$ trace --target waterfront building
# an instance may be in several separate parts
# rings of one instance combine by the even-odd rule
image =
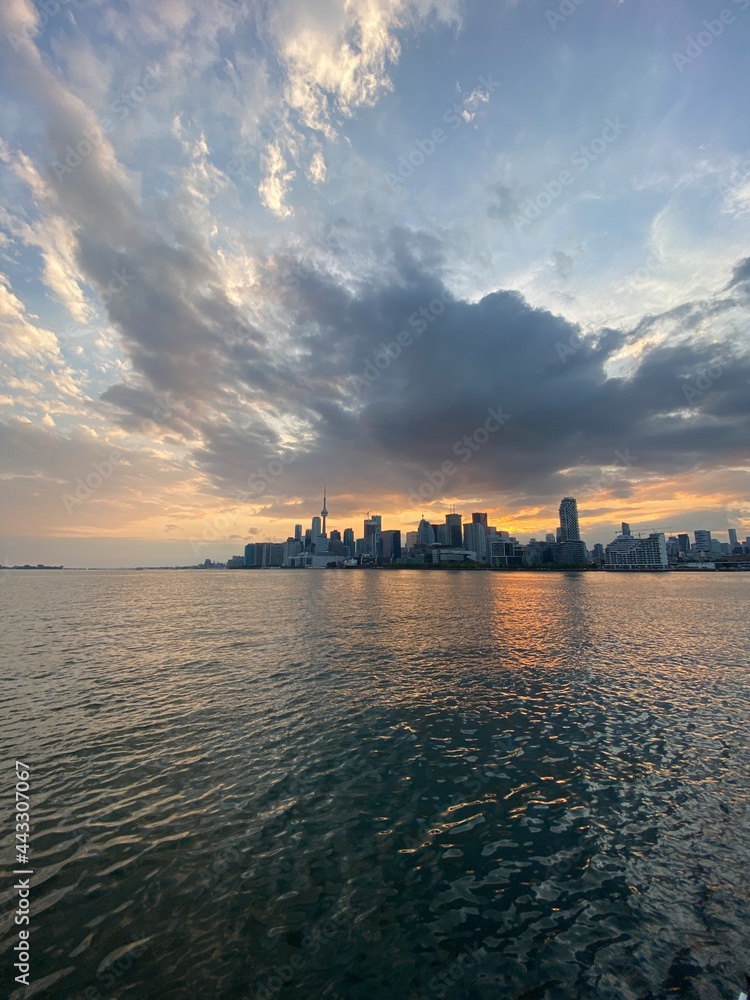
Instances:
[[[294,527],[294,538],[298,541],[302,542],[302,525],[297,523]]]
[[[477,562],[477,552],[467,550],[459,546],[460,547],[435,547],[432,551],[432,561],[434,565],[438,565],[446,563]]]
[[[302,543],[293,537],[289,537],[284,546],[284,556],[283,565],[289,565],[289,560],[301,553],[302,549]]]
[[[507,568],[523,565],[523,560],[524,552],[523,548],[512,541],[499,539],[488,539],[488,560],[492,568]]]
[[[418,543],[418,531],[410,531],[406,533],[405,540],[405,550],[410,553]]]
[[[270,547],[269,560],[268,565],[272,567],[280,567],[284,564],[285,548],[284,544],[278,543],[271,543]]]
[[[556,564],[566,566],[579,566],[586,565],[589,561],[586,547],[584,542],[580,539],[576,540],[571,539],[560,543],[556,547]]]
[[[677,536],[678,541],[679,551],[682,555],[687,555],[690,550],[690,541],[688,533],[682,533]]]
[[[249,543],[245,546],[244,553],[244,564],[247,568],[255,565],[255,543]]]
[[[576,498],[568,497],[564,497],[561,502],[559,508],[560,526],[560,542],[580,542],[580,537],[577,503]]]
[[[402,555],[401,532],[399,529],[382,531],[381,540],[382,558],[383,562],[394,562],[400,559]]]
[[[694,531],[695,543],[694,547],[697,552],[710,552],[712,539],[711,532],[707,530],[698,530]]]
[[[646,538],[638,538],[628,534],[621,534],[605,548],[605,570],[635,571],[640,570],[664,571],[669,569],[665,537],[663,533],[652,533]]]
[[[355,543],[354,530],[351,528],[345,528],[343,536],[343,544],[346,550],[347,556],[353,557],[355,553]]]
[[[730,549],[730,552],[733,552],[738,545],[737,529],[732,528],[728,528],[728,537]]]
[[[464,549],[476,552],[478,561],[482,562],[486,562],[487,546],[487,538],[485,526],[481,521],[473,521],[463,526],[463,545]]]

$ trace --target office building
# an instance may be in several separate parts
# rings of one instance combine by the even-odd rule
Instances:
[[[394,562],[402,557],[401,531],[397,529],[395,530],[388,530],[381,533],[382,558],[383,562]]]
[[[355,553],[355,542],[354,531],[351,527],[344,530],[343,539],[343,543],[346,553],[349,557],[353,557]]]
[[[478,562],[485,562],[487,555],[487,536],[484,524],[480,521],[474,521],[463,526],[463,549],[476,552]]]
[[[373,534],[380,533],[382,529],[382,515],[372,515],[365,519],[364,524],[364,537],[368,538]]]
[[[445,522],[448,529],[448,544],[457,549],[462,548],[462,515],[454,513],[450,513],[445,516]]]
[[[417,543],[422,546],[431,546],[435,540],[435,536],[432,525],[423,517],[419,523],[417,531]]]
[[[728,537],[730,549],[730,552],[733,552],[738,545],[737,529],[732,528],[728,528]]]
[[[472,524],[481,524],[483,527],[486,536],[488,529],[488,517],[487,513],[472,513]]]
[[[695,550],[698,552],[711,552],[712,547],[711,544],[712,539],[711,532],[707,530],[697,530],[694,532],[695,542]]]
[[[523,564],[524,551],[522,547],[511,541],[493,538],[488,540],[488,559],[489,563],[492,568],[503,568],[518,567]]]
[[[245,546],[244,553],[244,565],[247,567],[251,567],[255,565],[255,543],[250,543]]]

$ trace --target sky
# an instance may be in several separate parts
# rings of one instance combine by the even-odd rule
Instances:
[[[326,482],[330,528],[361,527],[367,512],[382,514],[384,527],[414,530],[421,516],[441,522],[446,512],[488,511],[490,522],[524,540],[555,529],[561,497],[577,497],[583,538],[607,543],[626,519],[635,530],[750,532],[750,132],[746,87],[750,0],[306,0],[131,0],[5,0],[0,10],[0,564],[185,565],[239,553],[247,541],[282,540],[320,511]]]

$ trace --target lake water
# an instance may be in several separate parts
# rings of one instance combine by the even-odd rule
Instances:
[[[14,866],[9,822],[15,758],[31,766],[31,988],[21,995],[72,998],[337,998],[349,1000],[738,997],[750,968],[750,575],[619,575],[587,573],[60,571],[0,573],[5,665],[0,703],[4,755],[2,868]],[[12,966],[14,892],[9,874],[0,886],[3,976]]]

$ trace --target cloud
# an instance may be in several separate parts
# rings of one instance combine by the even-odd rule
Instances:
[[[264,12],[255,5],[133,2],[128,12],[97,5],[43,26],[31,3],[13,0],[0,11],[0,22],[21,40],[5,49],[14,93],[2,183],[19,209],[5,212],[0,306],[9,404],[10,474],[19,527],[29,527],[33,500],[46,517],[59,501],[60,453],[76,471],[113,446],[126,451],[130,465],[121,490],[103,489],[91,503],[90,528],[185,534],[213,510],[232,510],[232,533],[246,530],[248,517],[295,523],[317,507],[320,481],[336,482],[339,510],[355,516],[380,501],[396,511],[426,472],[456,458],[453,445],[481,425],[488,408],[501,406],[512,418],[450,481],[454,494],[496,509],[547,510],[552,496],[590,489],[594,511],[682,483],[688,495],[704,473],[740,492],[747,476],[747,261],[721,227],[709,252],[701,205],[721,203],[716,161],[695,167],[682,149],[670,163],[664,141],[597,162],[581,181],[580,193],[519,243],[508,225],[520,202],[557,174],[579,139],[588,141],[614,107],[585,121],[563,115],[567,91],[514,111],[473,92],[477,71],[491,72],[497,38],[488,39],[483,64],[464,55],[458,90],[483,118],[437,150],[414,183],[388,195],[381,160],[444,121],[442,87],[453,92],[454,71],[424,75],[432,45],[410,45],[418,31],[458,22],[463,6],[451,0],[317,0],[306,6],[284,0]],[[159,84],[111,128],[103,122],[148,71]],[[248,481],[280,456],[293,459],[251,504],[240,500]],[[730,354],[734,361],[696,395],[686,394],[713,362]],[[601,474],[626,448],[638,461],[601,486]],[[71,346],[61,334],[63,310],[88,331]],[[654,252],[644,280],[635,277],[644,245]],[[521,71],[504,41],[508,72]],[[420,333],[424,312],[441,305]],[[747,182],[739,165],[731,189]]]
[[[732,279],[727,286],[728,289],[744,284],[750,280],[750,256],[736,265],[733,271]]]

